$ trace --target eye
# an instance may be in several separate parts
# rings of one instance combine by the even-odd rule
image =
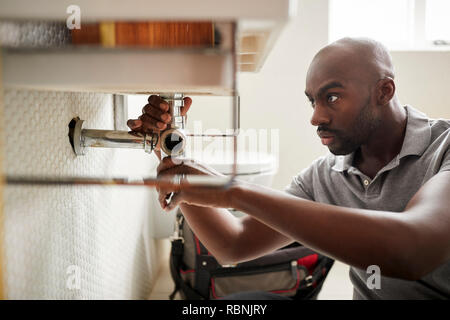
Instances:
[[[333,103],[337,101],[338,97],[337,95],[329,95],[327,99],[328,101],[328,103]]]

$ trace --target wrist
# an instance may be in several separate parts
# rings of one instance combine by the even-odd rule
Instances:
[[[245,194],[246,184],[246,182],[235,180],[231,186],[229,188],[227,192],[228,194],[228,198],[227,196],[228,202],[228,206],[226,207],[232,208],[237,210],[241,210],[241,208],[239,208],[240,199],[241,199],[243,194]]]

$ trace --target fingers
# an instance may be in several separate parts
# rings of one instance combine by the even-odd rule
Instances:
[[[183,192],[176,190],[178,188],[173,188],[159,187],[158,189],[157,187],[158,195],[158,201],[162,209],[167,210],[171,210],[177,206],[181,201],[181,195],[179,195]]]
[[[169,106],[167,102],[163,100],[160,96],[155,95],[151,95],[148,99],[149,104],[155,107],[159,108],[163,111],[167,112],[169,110]]]
[[[158,166],[157,169],[158,175],[164,174],[162,173],[168,174],[168,172],[164,172],[172,168],[179,166],[181,164],[176,164],[173,160],[173,159],[169,157],[164,157]],[[178,173],[176,172],[172,173],[174,174]],[[180,159],[177,159],[177,163],[179,160]]]
[[[167,185],[163,187],[159,186],[157,187],[158,195],[158,200],[162,209],[167,210],[172,210],[181,201],[180,192],[180,185],[167,186]],[[172,158],[168,157],[164,157],[160,162],[157,169],[157,177],[162,178],[182,173],[185,171],[181,165],[175,163]]]
[[[171,120],[171,116],[168,112],[169,106],[166,101],[165,101],[156,95],[151,95],[148,99],[148,104],[144,106],[142,110],[143,114],[139,118],[143,124],[143,129],[147,131],[159,131],[165,129]]]
[[[145,131],[159,131],[165,129],[167,126],[167,124],[163,122],[157,120],[150,116],[146,114],[144,114],[139,117],[139,118],[142,122],[142,127],[144,130]]]
[[[155,107],[163,112],[163,114],[167,113],[169,110],[169,106],[167,102],[162,99],[159,96],[153,95],[149,97],[148,101],[150,106],[154,106]],[[192,99],[189,97],[185,97],[184,99],[183,97],[184,105],[180,110],[182,116],[185,116],[190,108],[192,103]],[[152,107],[148,107],[149,110]],[[164,120],[164,118],[161,119]]]
[[[160,96],[155,95],[151,95],[148,99],[148,104],[144,106],[142,110],[143,114],[137,119],[129,119],[127,123],[128,127],[133,131],[139,132],[145,134],[145,133],[158,132],[167,128],[167,125],[172,121],[171,116],[168,112],[169,110],[169,106],[167,102],[163,100]],[[187,113],[192,103],[192,99],[188,97],[184,97],[184,105],[181,109],[181,115],[186,116]]]
[[[163,210],[168,211],[172,210],[181,203],[183,202],[184,193],[183,191],[175,192],[171,192],[167,190],[169,189],[160,189],[158,195],[158,201],[160,205]]]
[[[182,100],[184,100],[184,106],[180,108],[180,111],[182,116],[186,116],[187,113],[192,103],[192,99],[190,97],[186,97]]]
[[[165,208],[162,208],[167,211],[168,211],[172,210],[182,202],[183,202],[183,200],[184,192],[177,192],[179,193],[174,193],[171,198],[169,203],[167,204]]]
[[[138,119],[129,119],[127,122],[127,126],[132,130],[139,130],[142,125],[142,121]]]
[[[167,112],[158,107],[156,107],[150,104],[146,104],[142,110],[143,114],[147,114],[153,118],[162,122],[169,123],[171,120],[171,115]]]
[[[171,193],[169,193],[165,191],[162,189],[158,189],[158,201],[162,209],[165,209],[167,206],[167,201],[166,203],[167,195]]]

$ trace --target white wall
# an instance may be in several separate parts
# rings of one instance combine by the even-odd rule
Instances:
[[[239,87],[241,98],[241,128],[276,128],[280,129],[279,171],[274,181],[274,188],[282,189],[289,183],[293,175],[309,165],[313,160],[327,152],[327,148],[322,146],[314,128],[310,123],[312,109],[304,94],[306,73],[310,62],[317,51],[328,43],[328,0],[299,0],[298,15],[283,31],[261,71],[257,73],[244,73],[239,75]],[[450,52],[392,52],[396,73],[397,93],[402,103],[412,105],[433,117],[450,118],[450,109],[447,102],[447,93],[450,88]],[[209,124],[220,122],[220,114],[206,102],[211,97],[200,98],[197,104],[195,99],[190,114],[190,122],[200,119]]]
[[[312,114],[312,110],[304,94],[306,72],[310,62],[317,51],[327,43],[328,26],[327,21],[327,1],[323,0],[299,1],[298,16],[285,29],[274,47],[261,71],[255,74],[242,74],[239,79],[240,93],[242,97],[241,110],[241,122],[243,127],[252,128],[278,128],[280,132],[279,171],[274,181],[274,187],[280,189],[285,187],[290,181],[292,176],[308,165],[314,159],[323,154],[326,150],[320,143],[314,128],[310,125],[309,120]]]
[[[8,298],[142,298],[148,294],[158,261],[158,243],[147,238],[151,231],[148,220],[148,194],[145,189],[100,187],[9,187],[4,191]],[[327,43],[328,0],[301,0],[299,4],[298,16],[286,27],[259,74],[239,74],[239,86],[241,97],[241,124],[243,128],[279,129],[280,144],[279,155],[279,170],[273,187],[281,189],[290,182],[290,178],[328,150],[321,145],[309,120],[313,112],[303,93],[307,68],[314,54]],[[93,150],[83,158],[75,158],[67,139],[67,125],[71,118],[77,115],[87,120],[87,128],[112,128],[113,121],[110,95],[24,91],[5,91],[5,123],[6,141],[4,166],[8,174],[36,174],[115,175],[124,173],[142,174],[154,170],[154,164],[146,154],[126,151],[126,155],[120,150]],[[450,117],[446,97],[449,87],[450,54],[446,52],[393,52],[398,94],[402,103],[409,103],[435,117]],[[203,119],[206,127],[223,126],[224,116],[210,105],[209,97],[195,100],[188,121]],[[70,290],[66,287],[67,269],[71,264],[81,267],[81,290]]]
[[[308,165],[312,160],[326,152],[325,148],[321,145],[313,127],[308,123],[312,114],[311,109],[304,95],[304,87],[306,71],[313,56],[320,48],[327,44],[328,25],[326,20],[328,0],[315,0],[311,1],[299,1],[298,12],[298,17],[292,20],[284,30],[269,55],[261,71],[257,73],[240,73],[238,79],[239,91],[241,98],[241,126],[243,130],[251,128],[258,129],[279,129],[279,170],[272,186],[282,189],[289,183],[293,175]],[[205,97],[199,97],[193,101],[189,117],[189,126],[196,120],[201,120],[206,124],[202,127],[209,127],[221,121],[222,114],[229,114],[229,109],[225,108],[220,109],[210,106],[215,104],[213,98]],[[216,126],[222,128],[223,124]]]
[[[150,238],[151,230],[149,189],[134,187],[67,186],[7,186],[4,191],[6,287],[7,299],[114,299],[147,298],[159,264],[159,243]],[[154,169],[154,158],[136,150],[92,149],[84,156],[75,156],[68,139],[68,124],[73,117],[78,116],[86,121],[84,128],[113,129],[113,116],[112,95],[106,94],[54,92],[20,90],[5,90],[4,101],[4,115],[5,149],[4,170],[10,175],[81,176],[102,177],[136,175],[143,175]],[[80,281],[77,289],[76,277]]]
[[[450,119],[450,104],[447,95],[450,90],[450,51],[436,52],[425,52],[421,51],[415,52],[409,52],[399,51],[397,52],[391,52],[392,56],[396,75],[397,93],[402,104],[410,104],[434,118],[443,118]]]
[[[328,43],[328,0],[300,0],[298,15],[284,30],[261,71],[255,74],[240,74],[239,79],[239,88],[241,96],[241,124],[243,128],[278,128],[280,133],[279,170],[273,184],[275,188],[282,189],[290,182],[291,178],[315,159],[328,151],[326,147],[322,146],[310,121],[312,109],[304,94],[306,73],[310,62],[316,52]],[[392,52],[396,73],[397,94],[402,104],[410,104],[433,117],[450,118],[450,108],[447,98],[450,87],[450,52]],[[352,286],[348,277],[348,266],[336,261],[320,294],[318,299],[352,299]],[[209,124],[220,122],[220,114],[203,101],[209,98],[202,98],[197,108],[194,101],[189,121],[200,119]]]

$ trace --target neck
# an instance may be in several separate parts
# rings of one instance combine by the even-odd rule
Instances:
[[[365,170],[367,175],[373,176],[383,167],[391,161],[400,151],[403,143],[407,121],[406,111],[397,101],[393,101],[383,112],[383,120],[379,127],[371,135],[367,142],[361,146],[355,155],[355,165],[362,171],[361,169]]]

